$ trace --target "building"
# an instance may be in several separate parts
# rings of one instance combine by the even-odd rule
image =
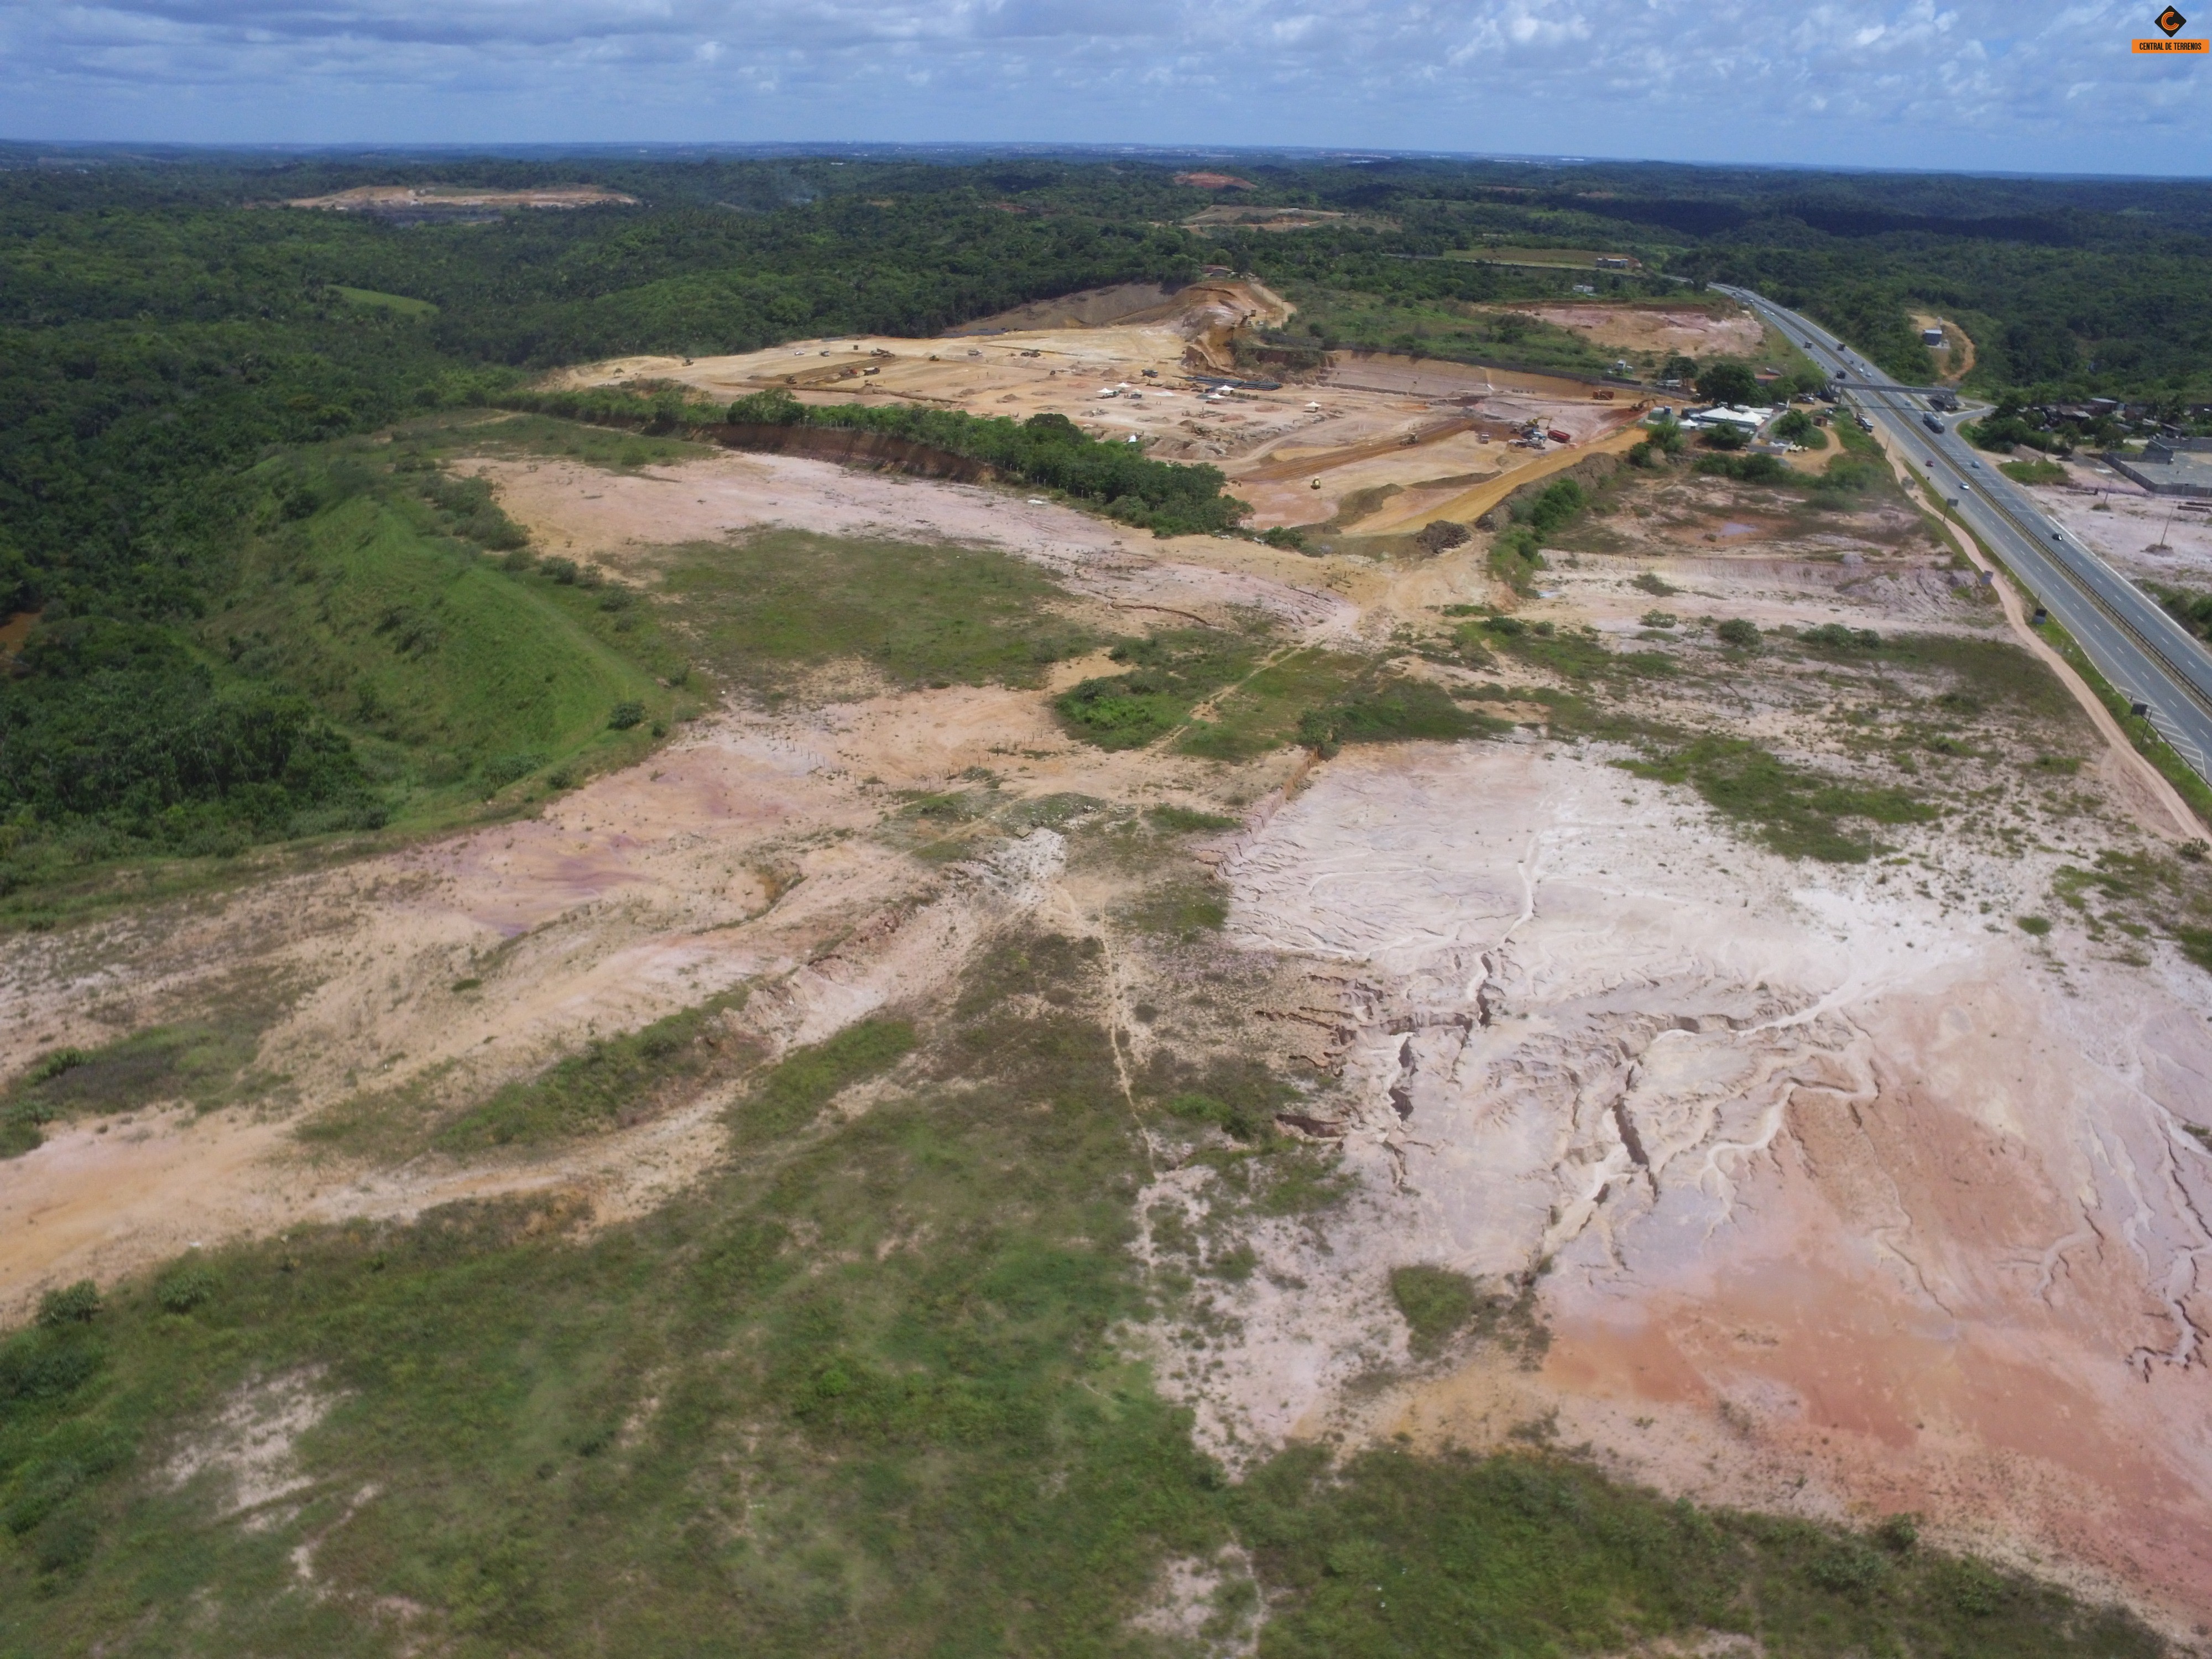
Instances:
[[[1940,349],[1946,345],[1946,338],[1943,328],[1938,326],[1922,329],[1920,335],[1921,344],[1927,347]]]
[[[1680,423],[1687,429],[1698,430],[1723,426],[1732,426],[1749,435],[1761,428],[1775,411],[1738,406],[1717,405],[1684,410]]]
[[[2212,438],[2191,437],[2178,439],[2155,438],[2139,453],[2110,452],[2102,458],[2117,471],[2155,495],[2212,499]]]

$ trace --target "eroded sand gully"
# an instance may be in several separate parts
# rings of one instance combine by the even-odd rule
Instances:
[[[1533,1421],[1669,1491],[1832,1516],[1922,1510],[1943,1534],[2198,1615],[2212,1612],[2212,1399],[2203,1341],[2212,1158],[2185,1127],[2212,1115],[2212,981],[2154,945],[2137,964],[2100,953],[2064,921],[2045,947],[2008,925],[2045,902],[2055,866],[2124,824],[2059,830],[2018,860],[1972,851],[1938,826],[1906,832],[1917,871],[1792,863],[1750,848],[1687,794],[1620,772],[1604,753],[1536,741],[1354,749],[1312,767],[1287,750],[1235,775],[1153,750],[1109,756],[1067,742],[1038,691],[959,688],[703,720],[641,767],[594,781],[526,821],[485,827],[365,863],[11,944],[0,962],[0,1076],[59,1043],[94,1044],[206,1005],[246,969],[277,989],[257,1063],[285,1081],[253,1109],[156,1109],[70,1127],[0,1170],[0,1310],[82,1273],[106,1279],[199,1243],[348,1216],[404,1217],[453,1198],[550,1186],[582,1192],[601,1220],[640,1212],[724,1156],[719,1091],[641,1125],[532,1160],[349,1162],[303,1150],[298,1124],[358,1096],[424,1089],[461,1100],[742,981],[746,1028],[769,1052],[942,986],[979,939],[1018,914],[1094,931],[1123,896],[1102,876],[1062,878],[1058,835],[1008,836],[952,861],[916,860],[897,792],[971,787],[983,768],[1006,799],[1073,793],[1114,803],[1256,801],[1244,830],[1212,848],[1232,896],[1230,938],[1304,1000],[1273,1011],[1332,1066],[1314,1109],[1340,1115],[1358,1193],[1340,1216],[1261,1225],[1261,1273],[1219,1291],[1236,1322],[1210,1350],[1158,1332],[1163,1376],[1232,1462],[1298,1436],[1389,1434],[1484,1446]],[[1000,544],[1053,570],[1085,603],[1219,618],[1256,608],[1310,641],[1384,643],[1396,627],[1486,593],[1480,549],[1400,567],[1205,539],[1159,543],[1005,493],[851,473],[795,458],[720,455],[626,476],[556,461],[480,463],[539,542],[648,586],[665,549],[769,526]],[[1619,556],[1562,561],[1528,616],[1629,636],[1652,601],[1632,574],[1660,565],[1695,606],[1781,622],[1986,630],[1942,571],[1871,540],[1859,565],[1824,547],[1746,551],[1656,529]],[[1410,1364],[1386,1274],[1417,1261],[1500,1280],[1542,1264],[1538,1310],[1556,1337],[1540,1370],[1484,1352],[1455,1368]],[[1204,1205],[1204,1168],[1186,1166],[1147,1198]],[[1790,721],[1744,703],[1745,732],[1779,743]]]
[[[2212,1451],[2205,1354],[2212,1155],[2184,1128],[2212,1101],[2212,985],[2176,959],[2086,964],[2061,977],[1974,905],[1923,896],[1868,869],[1794,865],[1726,840],[1660,791],[1594,762],[1527,745],[1343,757],[1228,860],[1240,944],[1305,956],[1341,988],[1351,1158],[1370,1173],[1365,1216],[1328,1231],[1325,1249],[1286,1225],[1241,1301],[1242,1349],[1192,1398],[1210,1437],[1229,1450],[1334,1431],[1407,1431],[1423,1443],[1485,1445],[1554,1411],[1559,1434],[1671,1491],[1838,1516],[1923,1510],[1957,1536],[2158,1594],[2171,1608],[2212,1608]],[[1345,1394],[1352,1376],[1407,1360],[1382,1281],[1389,1267],[1423,1261],[1498,1280],[1547,1261],[1540,1304],[1557,1336],[1540,1373],[1492,1358],[1383,1390]],[[1971,866],[1953,869],[2002,915],[2040,892],[2048,868]]]

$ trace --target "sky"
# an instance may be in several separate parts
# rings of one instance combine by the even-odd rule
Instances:
[[[0,138],[276,143],[1006,142],[1339,147],[1963,170],[2212,175],[2212,58],[2134,55],[2164,0],[0,0]],[[2212,0],[2203,0],[2186,37],[2212,33]]]

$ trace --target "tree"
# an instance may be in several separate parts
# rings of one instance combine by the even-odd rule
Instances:
[[[1708,366],[1697,375],[1696,388],[1700,397],[1712,404],[1739,405],[1764,401],[1762,392],[1750,368],[1740,362],[1718,362]]]

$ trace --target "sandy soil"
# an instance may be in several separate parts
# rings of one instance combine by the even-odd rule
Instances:
[[[1922,1508],[1961,1534],[2002,1535],[2203,1613],[2212,1574],[2212,1448],[2200,1434],[2207,1387],[2199,1346],[2212,1309],[2196,1266],[2211,1243],[2212,1158],[2186,1130],[2212,1094],[2212,981],[2163,952],[2143,968],[2114,963],[2062,928],[2045,951],[2002,922],[2039,901],[2056,856],[1999,867],[1924,841],[1911,880],[1786,863],[1717,835],[1693,799],[1534,744],[1340,758],[1229,860],[1237,938],[1249,949],[1304,956],[1342,981],[1351,1156],[1370,1171],[1369,1216],[1328,1231],[1324,1254],[1287,1227],[1235,1310],[1247,1334],[1194,1402],[1224,1449],[1351,1428],[1486,1445],[1551,1408],[1567,1442],[1589,1441],[1663,1488],[1836,1515]],[[1559,1336],[1540,1377],[1500,1376],[1493,1359],[1358,1404],[1341,1385],[1367,1367],[1405,1359],[1382,1279],[1392,1264],[1426,1261],[1498,1279],[1548,1259],[1544,1304]]]
[[[1179,611],[1216,622],[1238,609],[1262,611],[1316,638],[1349,638],[1359,625],[1357,606],[1322,586],[1313,562],[1275,550],[1212,538],[1156,538],[1047,502],[986,488],[922,482],[890,474],[848,471],[830,463],[787,456],[727,453],[632,473],[610,473],[576,463],[477,460],[459,465],[498,483],[502,503],[543,548],[600,562],[618,576],[645,580],[672,544],[707,541],[775,525],[832,534],[1000,546],[1046,568],[1077,592],[1130,612]]]
[[[1255,283],[1201,283],[1157,302],[1158,291],[1139,284],[1069,296],[979,322],[960,337],[931,341],[883,337],[800,342],[737,357],[626,357],[562,373],[557,382],[574,386],[674,380],[722,399],[780,385],[809,403],[902,401],[1016,418],[1060,413],[1100,439],[1138,439],[1161,459],[1209,461],[1224,468],[1238,495],[1254,504],[1253,527],[1316,524],[1336,517],[1346,495],[1383,483],[1413,490],[1480,471],[1539,474],[1562,441],[1584,447],[1626,430],[1642,406],[1636,398],[1574,380],[1365,351],[1335,352],[1320,374],[1278,391],[1211,390],[1192,373],[1235,374],[1229,337],[1253,323],[1279,324],[1292,313],[1285,302]],[[1510,440],[1530,424],[1569,436],[1537,450],[1514,447]]]
[[[389,212],[411,208],[501,208],[567,209],[598,205],[635,205],[637,199],[599,185],[579,185],[514,190],[499,190],[442,185],[362,185],[327,195],[288,200],[287,206],[347,212]]]
[[[9,942],[0,959],[0,1076],[64,1042],[90,1046],[216,1000],[246,970],[282,988],[257,1063],[282,1081],[257,1105],[202,1115],[159,1100],[0,1164],[0,1312],[80,1275],[109,1279],[191,1246],[342,1216],[404,1217],[464,1195],[557,1188],[604,1219],[639,1213],[723,1157],[726,1082],[657,1119],[533,1158],[341,1156],[298,1141],[302,1122],[366,1101],[468,1100],[582,1043],[747,985],[733,1028],[766,1055],[944,984],[980,939],[1023,915],[1105,939],[1124,989],[1158,976],[1110,921],[1127,877],[1069,867],[1060,835],[978,832],[949,859],[918,859],[902,792],[957,788],[1240,809],[1243,825],[1207,847],[1232,902],[1220,959],[1255,963],[1243,1035],[1302,1063],[1359,1185],[1340,1213],[1252,1225],[1264,1270],[1217,1289],[1221,1323],[1132,1334],[1231,1462],[1301,1436],[1486,1444],[1534,1422],[1664,1490],[1826,1516],[1921,1510],[1934,1528],[2187,1621],[2212,1618],[2212,1369],[2203,1351],[2211,1216],[2212,980],[2158,942],[2095,938],[2049,896],[2055,871],[2180,834],[2108,724],[2064,734],[2087,763],[2009,857],[1946,822],[1892,830],[1895,855],[1856,867],[1789,862],[1750,845],[1684,789],[1634,778],[1610,749],[1541,739],[1279,752],[1235,771],[1151,750],[1108,756],[1064,739],[1041,692],[981,687],[712,714],[639,768],[598,779],[522,822],[489,824],[386,857]],[[1240,541],[1143,538],[1017,493],[849,472],[795,458],[722,454],[631,474],[509,459],[476,464],[540,543],[646,582],[663,550],[772,525],[1000,544],[1054,573],[1084,604],[1211,617],[1261,607],[1300,639],[1382,646],[1449,605],[1493,599],[1480,540],[1437,559],[1307,558]],[[1726,483],[1689,477],[1644,493],[1553,562],[1524,615],[1626,640],[1647,611],[2018,636],[1905,508],[1764,519]],[[1554,1340],[1537,1370],[1480,1347],[1416,1364],[1386,1288],[1390,1267],[1419,1261],[1498,1280],[1541,1267],[1536,1310]],[[283,1482],[284,1426],[315,1409],[312,1384],[279,1380],[218,1424],[231,1474]],[[1705,690],[1737,732],[1799,757],[1817,739],[1751,667]],[[1460,397],[1318,387],[1340,427],[1468,419]],[[1516,475],[1439,483],[1486,459],[1476,425],[1413,445],[1407,476],[1461,502]],[[1285,395],[1231,408],[1279,429],[1243,455],[1260,483],[1305,410]],[[960,373],[1014,386],[1040,362],[995,336]],[[1204,1163],[1164,1170],[1146,1200],[1207,1208]],[[1225,1565],[1194,1563],[1161,1594],[1167,1625]],[[1632,583],[1650,570],[1685,592],[1660,600]],[[2039,940],[2011,925],[2031,912],[2057,924]]]
[[[1566,329],[1601,346],[1659,356],[1744,356],[1758,351],[1764,332],[1756,319],[1740,312],[1717,316],[1695,307],[1648,306],[1551,305],[1514,307],[1544,321]]]

